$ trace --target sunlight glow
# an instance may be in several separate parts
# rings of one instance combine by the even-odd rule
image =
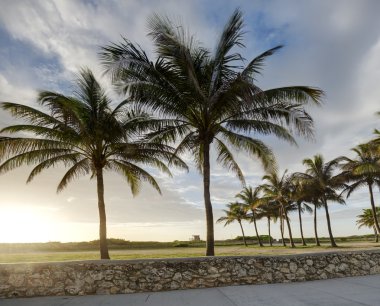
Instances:
[[[29,207],[15,205],[14,207],[6,207],[1,210],[0,233],[0,242],[44,242],[49,241],[51,236],[52,220],[49,220],[47,216],[43,212],[39,211],[36,212]]]

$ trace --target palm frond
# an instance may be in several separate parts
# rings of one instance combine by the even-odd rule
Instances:
[[[288,87],[282,87],[265,90],[262,94],[264,99],[270,104],[280,103],[293,101],[297,104],[302,104],[306,103],[310,100],[317,105],[321,105],[321,100],[324,95],[323,91],[319,88],[304,86],[290,86]]]
[[[15,155],[8,159],[2,164],[0,166],[0,173],[4,173],[19,167],[23,165],[31,165],[35,163],[40,163],[48,159],[63,155],[72,152],[70,149],[39,149],[41,150],[36,150],[24,152],[20,154]]]
[[[58,185],[57,190],[57,192],[59,192],[66,188],[69,183],[73,180],[79,177],[79,176],[86,175],[90,174],[92,170],[89,160],[86,158],[84,158],[78,162],[71,167],[65,174]]]
[[[237,149],[242,149],[249,153],[252,156],[256,157],[260,160],[263,165],[265,170],[272,171],[277,168],[275,158],[270,148],[267,147],[262,141],[246,136],[234,133],[225,129],[221,132],[223,136],[231,145]]]
[[[216,142],[217,154],[218,154],[217,161],[220,163],[230,171],[234,172],[243,185],[245,185],[245,181],[244,176],[239,166],[235,160],[232,154],[228,149],[226,145],[220,140],[217,138],[215,138]]]
[[[23,120],[30,124],[24,126],[32,126],[50,128],[54,128],[60,130],[70,131],[75,134],[75,131],[71,127],[67,125],[65,121],[61,121],[57,116],[51,115],[48,114],[36,109],[29,106],[15,103],[6,102],[1,103],[1,108],[6,111],[10,113],[14,117]],[[14,133],[10,128],[7,132]],[[7,131],[3,129],[2,131]]]
[[[256,133],[264,135],[268,135],[273,134],[279,138],[289,142],[293,144],[297,144],[294,138],[288,130],[284,127],[278,124],[262,120],[236,119],[234,120],[228,120],[226,123],[226,128],[233,131],[241,131],[247,133]]]
[[[256,73],[257,74],[261,74],[262,69],[266,58],[272,55],[284,46],[280,45],[279,45],[264,52],[259,55],[249,62],[249,63],[244,69],[241,73],[242,77],[247,79],[251,82],[256,79],[255,78]]]
[[[131,163],[121,160],[116,160],[114,159],[109,161],[108,167],[113,170],[118,172],[124,176],[127,180],[131,188],[131,191],[134,196],[137,195],[140,189],[140,181],[142,180],[147,182],[155,189],[161,194],[161,190],[158,184],[154,178],[148,172],[137,166]]]
[[[243,62],[243,57],[238,53],[234,53],[230,54],[230,51],[235,47],[244,47],[242,37],[244,33],[242,30],[243,25],[242,12],[238,9],[234,11],[229,20],[226,24],[219,40],[214,56],[213,66],[213,70],[211,78],[211,82],[209,92],[211,96],[219,86],[218,85],[224,80],[228,79],[232,75],[236,75],[233,69],[241,68],[232,62],[238,61]]]
[[[34,177],[42,172],[42,171],[61,163],[66,167],[71,165],[75,165],[79,160],[81,156],[81,154],[77,153],[70,153],[72,154],[67,154],[55,156],[48,159],[46,159],[33,168],[27,180],[27,183],[31,182],[34,178]]]
[[[0,155],[4,158],[8,158],[14,155],[23,154],[29,152],[41,150],[58,150],[73,149],[73,147],[66,143],[58,141],[47,139],[33,138],[11,137],[7,137],[2,140],[0,144]]]

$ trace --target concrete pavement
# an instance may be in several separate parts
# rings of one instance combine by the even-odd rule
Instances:
[[[297,283],[260,285],[247,285],[202,289],[182,290],[163,292],[114,295],[74,296],[30,298],[0,299],[0,306],[99,306],[114,305],[137,306],[178,306],[182,305],[191,306],[257,306],[272,306],[325,305],[331,306],[348,305],[371,305],[376,306],[380,305],[380,275],[373,275],[369,276],[345,278]]]

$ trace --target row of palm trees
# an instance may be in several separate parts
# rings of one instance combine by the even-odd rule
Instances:
[[[361,144],[351,150],[357,155],[353,158],[342,156],[326,163],[321,154],[304,160],[305,172],[288,173],[285,171],[281,177],[274,171],[263,176],[263,183],[254,189],[246,187],[236,197],[239,201],[228,204],[228,209],[224,211],[226,216],[219,218],[217,222],[223,222],[227,225],[235,221],[239,222],[242,229],[244,242],[246,245],[242,224],[243,219],[254,223],[256,235],[260,246],[262,245],[257,229],[256,220],[266,217],[268,221],[268,231],[270,237],[270,222],[279,220],[282,242],[285,247],[284,228],[286,223],[291,247],[295,247],[289,216],[290,212],[297,210],[299,221],[302,244],[306,245],[303,233],[302,220],[302,211],[314,212],[314,222],[315,244],[320,245],[317,228],[317,208],[324,208],[326,216],[327,225],[331,246],[337,246],[333,235],[329,210],[329,203],[334,202],[345,205],[345,197],[347,198],[355,191],[363,187],[369,188],[370,208],[361,214],[357,223],[360,226],[374,227],[376,237],[379,232],[379,209],[375,204],[373,191],[374,187],[380,187],[380,133],[376,129],[375,133],[376,137],[367,143]]]
[[[320,89],[304,86],[297,86],[263,89],[258,87],[256,80],[261,73],[265,60],[279,50],[281,46],[270,49],[248,61],[238,52],[243,46],[243,18],[240,10],[236,10],[225,25],[213,51],[204,47],[180,24],[176,24],[167,18],[154,15],[148,21],[149,34],[154,46],[155,58],[151,60],[141,47],[125,38],[122,42],[102,47],[100,57],[106,73],[111,79],[118,93],[124,97],[123,101],[115,104],[107,95],[90,70],[82,69],[78,78],[75,91],[70,95],[47,91],[39,92],[37,108],[13,102],[2,103],[1,108],[23,122],[3,128],[0,132],[6,134],[0,140],[0,159],[4,161],[0,166],[0,174],[24,165],[35,165],[29,177],[28,182],[45,169],[61,165],[68,168],[58,186],[58,192],[80,175],[88,175],[97,180],[98,205],[100,224],[100,255],[102,259],[109,259],[107,240],[103,172],[108,171],[118,172],[125,178],[133,194],[138,194],[141,181],[146,181],[160,191],[156,179],[143,168],[153,166],[170,175],[169,167],[174,166],[187,169],[186,165],[179,156],[190,153],[203,178],[204,201],[207,227],[206,255],[214,255],[214,222],[210,191],[210,171],[211,147],[215,149],[217,162],[234,173],[244,185],[243,173],[234,157],[233,149],[243,151],[260,160],[267,172],[276,168],[274,154],[268,146],[256,137],[260,135],[274,135],[290,143],[295,143],[291,130],[306,138],[313,137],[313,120],[304,107],[309,104],[320,104],[323,93]]]

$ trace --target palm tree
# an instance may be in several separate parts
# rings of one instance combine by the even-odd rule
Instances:
[[[302,213],[306,211],[310,213],[313,211],[311,207],[304,202],[309,201],[310,201],[310,197],[307,189],[302,182],[302,180],[300,180],[293,174],[291,177],[290,181],[291,187],[291,193],[290,195],[291,199],[295,202],[297,208],[299,220],[300,227],[300,231],[302,243],[303,247],[307,245],[305,239],[304,240],[302,221]]]
[[[316,199],[317,200],[313,200],[312,203],[314,207],[313,212],[314,217],[313,222],[314,222],[314,226],[315,242],[316,246],[320,246],[321,245],[319,240],[317,228],[317,210],[322,206],[321,202],[320,202]]]
[[[273,246],[273,243],[271,235],[271,220],[275,221],[276,223],[279,217],[278,210],[278,208],[270,202],[263,199],[257,213],[257,218],[259,219],[263,218],[267,218],[268,235],[269,243],[270,246]],[[284,243],[284,238],[283,241]]]
[[[321,202],[319,200],[319,194],[314,189],[309,186],[310,182],[310,178],[307,174],[303,173],[294,173],[292,176],[293,181],[302,186],[301,190],[305,191],[301,193],[301,198],[307,202],[312,204],[315,207],[312,209],[314,218],[314,226],[315,242],[316,246],[320,246],[320,243],[318,235],[317,224],[317,213],[318,209],[322,206]],[[305,179],[305,175],[306,177],[306,181],[304,181]]]
[[[307,246],[306,242],[304,238],[303,230],[302,217],[302,213],[304,213],[306,211],[310,213],[314,212],[313,211],[313,209],[307,204],[301,201],[298,201],[296,202],[298,213],[300,227],[300,231],[302,243],[303,246]]]
[[[261,141],[252,137],[252,134],[274,135],[291,143],[295,142],[289,128],[308,138],[312,136],[312,118],[305,110],[305,106],[310,100],[319,105],[323,92],[319,89],[303,86],[286,87],[263,90],[256,85],[256,78],[261,72],[265,59],[275,53],[281,46],[270,49],[246,63],[238,51],[238,47],[243,47],[243,20],[241,11],[236,10],[225,26],[213,52],[201,46],[194,37],[189,35],[182,25],[175,24],[167,18],[154,15],[149,21],[149,36],[153,42],[157,59],[152,61],[140,47],[126,39],[122,42],[104,47],[100,56],[106,69],[120,89],[139,105],[155,111],[158,116],[156,130],[149,135],[152,141],[168,143],[178,143],[176,153],[190,153],[203,177],[204,200],[207,226],[207,244],[206,255],[214,256],[214,225],[210,191],[210,150],[213,143],[216,150],[217,161],[230,171],[234,172],[243,184],[244,176],[230,148],[243,150],[260,159],[267,171],[271,171],[274,165],[274,158],[271,150]]]
[[[290,178],[287,174],[287,170],[286,169],[281,178],[277,175],[276,171],[263,176],[264,184],[260,185],[260,190],[262,190],[264,194],[264,198],[267,198],[270,202],[274,203],[278,206],[279,210],[280,222],[280,226],[283,244],[285,246],[285,242],[283,232],[284,225],[283,224],[285,221],[287,224],[288,230],[291,247],[295,247],[294,240],[293,242],[292,232],[288,215],[288,211],[295,208],[292,207],[291,192]]]
[[[297,173],[296,175],[302,179],[312,199],[320,201],[325,210],[328,229],[331,245],[333,247],[337,247],[332,232],[330,217],[328,207],[328,201],[334,201],[344,205],[345,203],[341,195],[336,193],[336,189],[344,187],[344,180],[341,174],[334,175],[334,170],[336,170],[338,166],[338,160],[336,159],[325,163],[323,156],[318,154],[313,157],[313,159],[304,159],[303,163],[307,168],[305,173]],[[317,206],[315,205],[315,215]]]
[[[378,233],[380,233],[380,229],[374,200],[373,191],[373,186],[380,186],[380,152],[378,147],[375,143],[371,142],[370,143],[362,144],[352,149],[356,154],[355,160],[347,157],[340,157],[339,161],[343,162],[342,169],[346,175],[348,181],[354,182],[346,188],[348,198],[352,192],[363,186],[367,186],[369,191],[372,214],[374,221],[374,225],[376,228]]]
[[[227,204],[228,210],[222,210],[225,212],[226,216],[224,216],[220,217],[217,221],[217,223],[224,222],[225,222],[224,226],[226,226],[236,221],[239,223],[242,233],[244,244],[247,248],[247,245],[244,230],[242,225],[242,221],[248,219],[247,214],[247,212],[243,204],[236,202],[235,203],[231,203]]]
[[[260,238],[257,227],[256,220],[258,219],[257,212],[256,212],[261,203],[261,200],[259,196],[259,188],[256,188],[254,191],[251,186],[248,187],[244,187],[244,188],[240,193],[236,195],[236,198],[243,201],[242,205],[243,204],[246,210],[251,212],[250,216],[252,220],[250,221],[254,223],[255,233],[260,247],[263,247],[263,244]]]
[[[379,234],[374,223],[374,219],[372,209],[363,209],[362,212],[362,214],[357,216],[357,218],[356,225],[357,223],[359,229],[362,227],[366,227],[373,228],[375,236],[375,242],[378,242],[379,240],[378,236]],[[380,208],[378,207],[376,207],[376,211],[377,217],[378,219],[380,216]]]
[[[38,98],[40,109],[33,108],[25,105],[7,102],[2,104],[3,109],[10,112],[14,117],[24,120],[26,124],[18,124],[6,127],[0,132],[15,133],[25,133],[33,135],[32,137],[12,137],[4,138],[0,143],[0,155],[7,159],[0,167],[1,174],[20,166],[37,164],[30,173],[27,182],[31,182],[33,178],[44,170],[61,164],[69,168],[58,185],[57,192],[61,191],[73,180],[79,176],[91,174],[91,179],[96,177],[100,225],[99,229],[100,241],[100,259],[109,259],[107,242],[106,219],[103,172],[107,170],[116,171],[125,177],[134,195],[138,193],[141,181],[147,182],[160,192],[157,182],[149,173],[140,167],[140,165],[154,166],[169,174],[169,170],[163,161],[173,160],[176,166],[187,167],[184,163],[173,154],[174,149],[166,145],[148,143],[138,140],[134,140],[138,131],[148,127],[149,116],[142,112],[129,110],[126,106],[126,102],[122,102],[112,109],[110,100],[94,77],[91,71],[83,68],[78,78],[74,96],[65,96],[58,93],[46,91],[40,92]]]

